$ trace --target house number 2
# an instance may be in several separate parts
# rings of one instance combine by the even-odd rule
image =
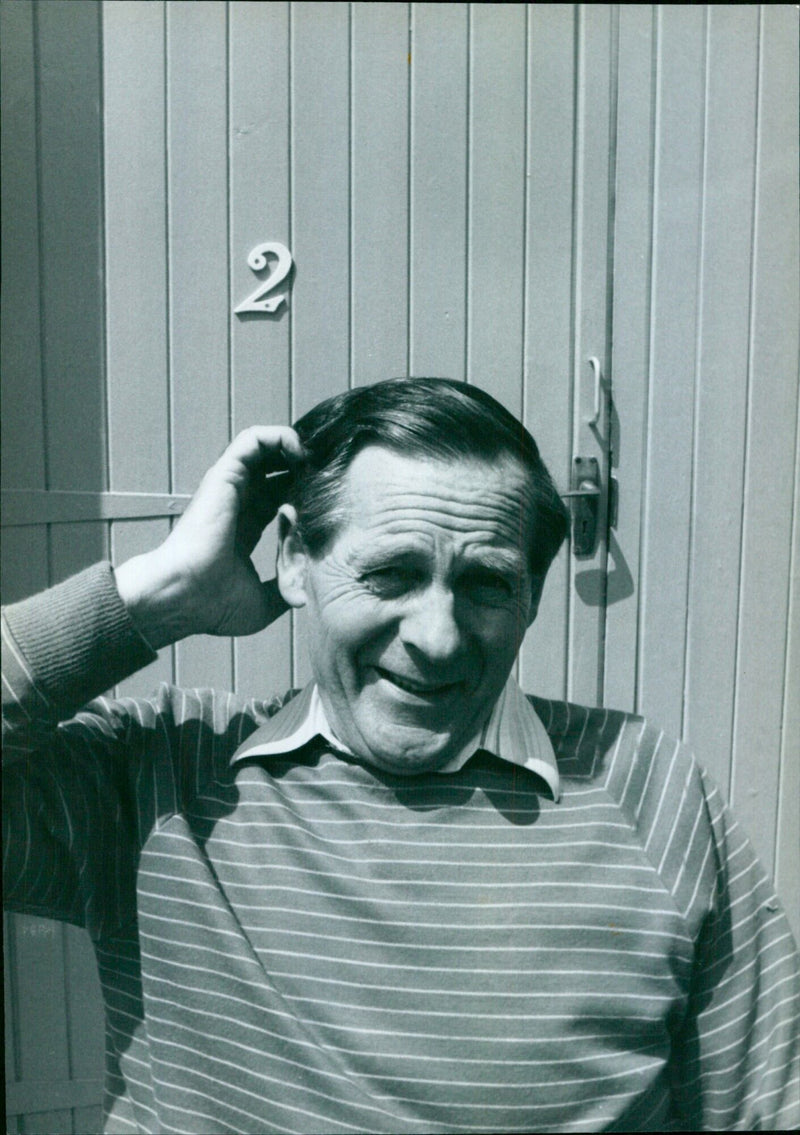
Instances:
[[[267,313],[274,313],[287,298],[286,292],[266,297],[286,279],[292,266],[292,255],[282,243],[272,241],[259,244],[253,248],[247,258],[248,265],[255,272],[259,272],[268,267],[268,256],[277,257],[277,263],[272,266],[270,273],[249,296],[233,310],[237,314],[250,312]]]

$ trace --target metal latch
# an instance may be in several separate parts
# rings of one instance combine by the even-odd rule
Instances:
[[[574,457],[572,466],[570,491],[563,494],[564,498],[569,498],[572,512],[572,542],[573,550],[576,555],[593,555],[597,541],[601,489],[599,463],[595,457]]]

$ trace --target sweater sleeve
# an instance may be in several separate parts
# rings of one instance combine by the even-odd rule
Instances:
[[[156,655],[136,629],[115,586],[111,564],[101,562],[45,592],[3,609],[2,616],[3,721],[4,758],[38,749],[59,722],[68,717],[88,701],[155,659]]]
[[[673,1095],[682,1118],[681,1130],[788,1130],[800,1127],[800,972],[797,949],[779,901],[748,840],[713,783],[702,773],[706,819],[711,835],[707,851],[716,879],[708,913],[699,937],[688,1013],[676,1042],[673,1060]]]
[[[135,836],[125,798],[129,779],[125,766],[125,741],[131,724],[113,702],[95,701],[91,712],[77,713],[82,705],[156,656],[137,631],[115,587],[112,567],[106,563],[94,566],[45,593],[4,609],[2,616],[3,684],[3,785],[4,903],[9,909],[71,921],[99,932],[104,924],[124,922]]]

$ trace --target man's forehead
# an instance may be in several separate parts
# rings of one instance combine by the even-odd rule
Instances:
[[[511,457],[490,463],[479,459],[442,459],[402,454],[384,447],[370,446],[361,451],[352,462],[345,477],[341,502],[344,507],[345,522],[365,530],[376,528],[375,536],[407,537],[412,542],[415,534],[433,526],[474,538],[475,543],[485,542],[515,548],[527,542],[531,504],[530,480],[523,466]]]
[[[378,489],[385,487],[393,489],[405,485],[434,490],[440,487],[452,487],[464,482],[464,492],[468,496],[488,478],[494,488],[502,484],[509,493],[529,489],[530,477],[524,465],[510,454],[488,460],[480,456],[443,456],[402,452],[389,446],[369,445],[360,450],[353,459],[346,471],[344,481],[347,489],[358,491],[364,488]]]

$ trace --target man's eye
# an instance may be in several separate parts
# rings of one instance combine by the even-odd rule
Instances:
[[[400,595],[410,590],[415,586],[418,576],[411,570],[406,568],[393,566],[377,569],[368,572],[364,577],[367,586],[375,593],[383,597],[388,597]]]
[[[515,590],[510,580],[505,577],[489,572],[474,572],[466,575],[462,580],[462,585],[473,602],[490,604],[504,603],[513,597]]]

